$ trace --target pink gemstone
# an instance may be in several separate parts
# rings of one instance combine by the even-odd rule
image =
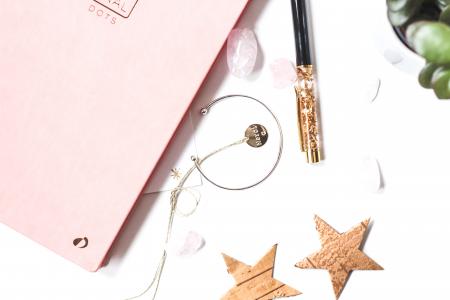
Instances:
[[[292,62],[283,58],[281,58],[274,61],[270,64],[271,73],[272,73],[274,87],[280,89],[288,87],[293,85],[297,78],[296,70]]]
[[[201,236],[197,233],[193,231],[189,231],[184,238],[184,240],[182,244],[179,248],[177,252],[178,256],[191,256],[195,254],[203,248],[205,244],[205,241],[202,236]]]
[[[257,41],[255,35],[252,30],[246,28],[240,29],[239,28],[231,31],[228,38],[227,45],[227,61],[229,69],[232,74],[237,77],[242,78],[246,77],[251,74],[255,66],[257,56],[258,52],[258,46]]]

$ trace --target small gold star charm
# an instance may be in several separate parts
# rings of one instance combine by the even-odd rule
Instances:
[[[182,174],[181,173],[179,169],[177,168],[173,168],[172,167],[170,176],[174,179],[178,180],[180,179]]]
[[[301,294],[300,292],[273,278],[274,264],[277,246],[276,244],[254,267],[249,266],[235,259],[224,254],[223,255],[225,262],[228,268],[228,272],[233,276],[236,282],[236,286],[231,289],[221,300],[268,300],[285,297],[295,296]]]
[[[334,229],[320,218],[315,216],[316,228],[319,233],[322,246],[321,250],[313,254],[296,264],[296,267],[304,269],[324,269],[328,270],[332,281],[335,294],[338,299],[342,292],[349,277],[350,273],[354,270],[384,270],[377,263],[363,253],[360,248],[366,233],[370,220],[365,220],[346,233],[341,234]]]

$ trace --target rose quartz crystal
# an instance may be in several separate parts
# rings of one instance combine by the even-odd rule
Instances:
[[[239,28],[231,31],[228,38],[227,45],[227,61],[230,72],[235,76],[240,78],[244,78],[250,75],[254,69],[258,52],[258,46],[256,38],[254,32],[251,30],[246,28],[240,29]]]
[[[186,235],[184,240],[182,244],[178,249],[177,254],[179,256],[191,256],[195,254],[203,248],[205,244],[205,241],[202,236],[200,236],[197,232],[191,231],[186,234]]]
[[[293,85],[297,78],[296,71],[293,63],[287,59],[281,58],[274,61],[270,64],[271,74],[272,72],[273,83],[274,87],[280,89],[288,87]]]

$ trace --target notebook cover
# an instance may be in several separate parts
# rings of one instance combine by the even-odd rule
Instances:
[[[149,194],[161,192],[167,192],[177,188],[181,181],[188,171],[193,165],[192,156],[198,156],[194,126],[191,116],[192,112],[186,114],[177,129],[175,134],[172,138],[169,145],[166,149],[157,166],[154,170],[150,180],[144,189],[143,194]],[[199,172],[193,172],[184,182],[183,187],[188,189],[198,187],[203,184],[202,178]]]
[[[0,221],[90,271],[98,269],[121,227],[220,50],[226,38],[246,4],[247,0],[212,1],[208,0],[170,1],[148,0],[42,0],[38,1],[18,0],[2,0],[0,13]]]

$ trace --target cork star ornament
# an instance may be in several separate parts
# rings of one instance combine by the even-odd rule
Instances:
[[[319,217],[315,216],[316,228],[320,236],[322,249],[318,251],[296,264],[296,267],[303,269],[321,269],[328,270],[330,275],[336,297],[337,300],[340,296],[352,271],[357,270],[382,270],[384,269],[360,250],[370,222],[370,220],[365,220],[347,232],[342,234],[338,232]]]
[[[273,278],[273,274],[277,245],[274,245],[270,251],[253,267],[245,264],[223,253],[223,257],[228,268],[228,273],[232,275],[236,282],[236,286],[229,290],[227,294],[220,299],[223,300],[268,300],[294,296],[302,294],[293,288]]]

